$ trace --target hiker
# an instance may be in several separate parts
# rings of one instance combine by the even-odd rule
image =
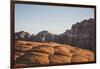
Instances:
[[[41,42],[45,42],[45,35],[42,35],[42,38]]]

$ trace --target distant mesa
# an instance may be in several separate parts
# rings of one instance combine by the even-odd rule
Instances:
[[[59,35],[55,34],[53,34],[45,30],[41,31],[35,35],[33,34],[27,33],[29,32],[22,31],[16,32],[15,35],[16,40],[32,41],[37,42],[54,42],[62,44],[68,44],[74,46],[75,46],[86,49],[95,51],[95,23],[93,18],[89,18],[91,19],[80,21],[82,22],[77,22],[77,23],[72,25],[71,29],[67,30],[63,33]]]

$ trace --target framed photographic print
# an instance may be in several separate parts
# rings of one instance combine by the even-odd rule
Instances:
[[[94,5],[84,5],[74,4],[56,3],[42,2],[26,1],[12,0],[11,3],[11,68],[17,68],[36,67],[49,66],[70,65],[79,64],[96,63],[96,6]]]

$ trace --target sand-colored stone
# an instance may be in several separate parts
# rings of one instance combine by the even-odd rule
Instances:
[[[25,64],[48,64],[49,62],[48,55],[44,54],[40,55],[36,54],[26,54],[17,59],[16,63]]]
[[[87,62],[94,61],[94,53],[90,51],[85,49],[78,48],[74,47],[76,48],[73,50],[75,54],[72,56],[72,62]]]
[[[71,54],[69,49],[63,46],[56,46],[54,47],[55,51],[54,54],[66,55],[67,56],[71,57],[73,55]]]
[[[31,61],[36,63],[39,64],[49,64],[49,62],[48,55],[32,55]]]
[[[84,56],[78,54],[74,54],[72,57],[71,63],[72,61],[72,63],[75,62],[75,63],[82,62],[88,62],[88,58]]]
[[[50,55],[52,55],[54,52],[54,48],[53,48],[49,46],[42,45],[42,46],[33,47],[31,50],[32,51],[41,52],[46,53]]]
[[[66,56],[62,55],[51,55],[50,57],[49,55],[49,60],[51,64],[60,64],[67,63],[71,63],[71,57]]]
[[[15,49],[17,51],[23,51],[24,52],[30,50],[32,47],[27,46],[23,45],[18,45],[20,46],[16,46]]]
[[[15,52],[15,57],[14,55],[15,62],[17,58],[20,57],[26,53],[19,52]]]
[[[40,65],[47,64],[45,65],[53,64],[57,64],[72,63],[77,63],[88,62],[92,62],[90,61],[94,62],[95,60],[95,53],[93,53],[93,52],[89,50],[83,49],[69,45],[55,43],[53,42],[37,42],[21,41],[17,41],[15,48],[15,59],[14,57],[15,61],[15,68],[16,66],[21,67],[21,66],[24,67],[28,65],[28,66],[30,65],[34,66],[36,65]]]

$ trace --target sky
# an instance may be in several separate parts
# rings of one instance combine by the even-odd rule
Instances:
[[[65,30],[70,29],[71,29],[71,26],[76,23],[79,22],[80,22],[85,19],[94,18],[94,8],[86,8],[80,7],[82,8],[78,7],[69,7],[53,6],[40,5],[24,4],[16,4],[15,7],[15,32],[21,31],[25,31],[30,33],[31,34],[36,34],[41,31],[46,30],[54,34],[60,34],[64,32]]]

